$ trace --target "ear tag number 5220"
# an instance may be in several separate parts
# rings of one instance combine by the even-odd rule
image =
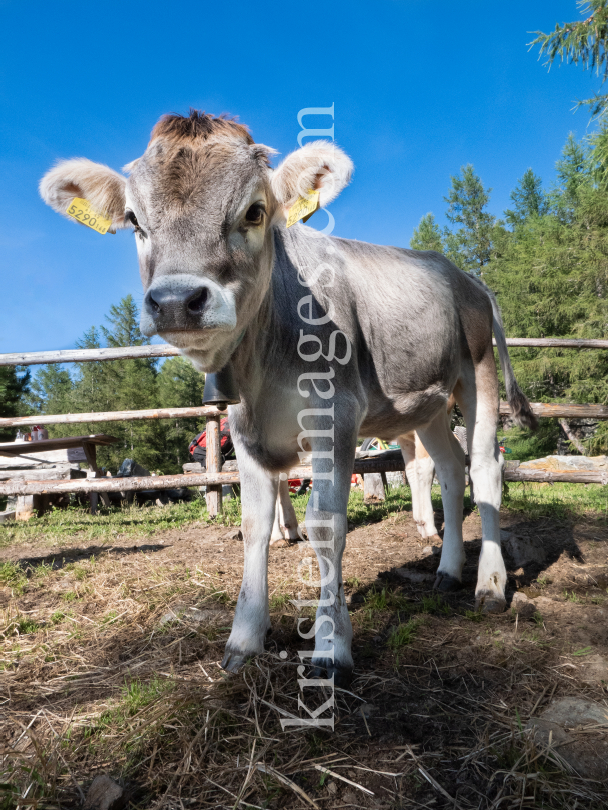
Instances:
[[[91,228],[101,234],[107,233],[112,223],[107,219],[92,210],[91,206],[88,200],[76,197],[73,200],[66,213],[81,223]]]

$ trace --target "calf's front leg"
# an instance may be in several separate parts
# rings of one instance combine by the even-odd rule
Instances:
[[[313,584],[320,588],[320,597],[316,602],[317,609],[314,628],[315,648],[310,661],[315,667],[315,674],[322,675],[321,670],[325,670],[336,686],[347,687],[352,679],[353,661],[351,652],[352,628],[345,597],[342,572],[342,558],[345,546],[347,529],[347,509],[357,433],[356,428],[348,432],[336,425],[335,454],[335,464],[331,463],[322,438],[312,439],[313,487],[306,513],[306,526],[310,542],[315,551],[319,567],[319,581]],[[317,449],[319,458],[315,457]]]
[[[231,633],[226,646],[222,667],[229,671],[237,671],[251,657],[263,652],[265,638],[270,626],[267,571],[269,543],[274,521],[279,477],[265,470],[241,447],[237,447],[241,485],[242,527],[244,546],[244,567],[242,585],[238,599]]]

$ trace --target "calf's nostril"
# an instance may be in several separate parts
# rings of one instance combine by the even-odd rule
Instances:
[[[189,313],[196,314],[200,314],[204,310],[208,296],[208,292],[207,288],[203,288],[194,295],[188,302],[187,307]]]
[[[158,303],[150,293],[149,298],[149,304],[153,311],[156,313],[160,312],[161,307],[159,303]]]

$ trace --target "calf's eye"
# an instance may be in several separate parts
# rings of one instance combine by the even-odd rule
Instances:
[[[245,217],[246,221],[251,224],[259,224],[262,222],[263,216],[265,212],[264,206],[260,203],[253,203],[248,210]]]
[[[129,223],[133,226],[135,234],[141,239],[143,239],[145,235],[142,229],[139,224],[136,216],[132,210],[128,209],[125,213],[124,217],[125,221]]]
[[[127,209],[124,216],[125,221],[133,225],[135,229],[139,228],[139,224],[134,212],[129,209]]]

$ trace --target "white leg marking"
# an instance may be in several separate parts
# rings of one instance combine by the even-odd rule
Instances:
[[[271,543],[277,542],[283,539],[283,533],[281,528],[280,513],[280,495],[278,495],[275,505],[275,509],[273,525],[270,539]]]
[[[462,534],[462,520],[465,483],[464,464],[454,454],[450,437],[449,416],[443,411],[427,426],[417,431],[420,438],[429,454],[435,461],[438,478],[440,482],[444,510],[445,526],[441,558],[436,586],[443,590],[449,590],[457,586],[461,579],[465,557]]]
[[[415,446],[415,434],[412,432],[399,437],[399,441],[404,462],[406,474],[411,493],[412,505],[412,516],[418,531],[423,538],[426,537],[426,531],[424,527],[424,521],[421,515],[421,498],[419,492],[419,482]]]
[[[267,573],[269,541],[275,517],[278,485],[278,477],[266,471],[238,444],[237,436],[233,431],[233,436],[237,450],[241,481],[242,527],[244,543],[244,564],[243,579],[231,632],[222,664],[225,669],[236,671],[250,655],[263,652],[265,636],[270,627]]]
[[[315,647],[312,662],[326,669],[329,677],[334,676],[336,685],[345,686],[350,682],[353,666],[351,650],[352,629],[344,592],[342,569],[342,558],[346,540],[347,526],[346,514],[350,488],[352,461],[355,451],[358,423],[349,421],[357,416],[357,405],[350,400],[335,404],[336,414],[333,443],[333,461],[329,457],[327,436],[312,437],[313,487],[306,514],[306,526],[311,544],[316,552],[320,575],[320,599],[318,603],[315,624]],[[315,430],[329,427],[327,417],[321,417],[312,426]]]
[[[420,517],[419,530],[423,537],[429,538],[437,535],[434,512],[432,504],[431,492],[433,481],[435,474],[435,464],[432,458],[425,452],[420,439],[416,435],[416,466],[418,481],[418,491],[417,495],[419,503],[419,513]]]
[[[466,420],[470,462],[470,474],[475,490],[475,500],[479,509],[482,525],[482,549],[480,554],[476,592],[476,604],[486,612],[502,612],[506,604],[504,593],[506,582],[506,571],[500,548],[500,536],[499,515],[502,493],[502,480],[501,471],[503,463],[496,439],[498,412],[498,388],[493,355],[489,355],[476,367],[474,384],[462,385],[462,401],[458,401]]]

